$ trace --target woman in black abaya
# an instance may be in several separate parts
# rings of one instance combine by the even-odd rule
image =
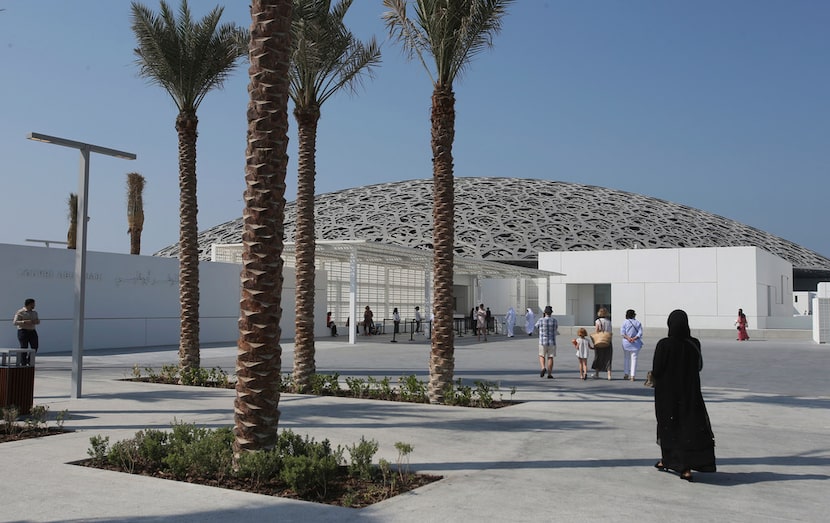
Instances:
[[[675,310],[668,317],[668,337],[661,339],[656,346],[652,370],[653,375],[657,424],[657,443],[661,446],[662,459],[654,465],[660,470],[670,469],[679,472],[681,479],[692,481],[692,470],[704,472],[714,472],[716,468],[714,452],[714,438],[701,391],[699,374],[703,364],[699,340],[691,336],[687,313],[681,310]]]

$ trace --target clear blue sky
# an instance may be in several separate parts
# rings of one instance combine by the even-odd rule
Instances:
[[[549,179],[604,186],[670,200],[728,217],[830,255],[827,199],[830,189],[830,2],[822,0],[520,0],[512,6],[493,50],[477,56],[456,86],[457,120],[454,152],[456,176],[500,176]],[[129,249],[125,201],[125,173],[136,170],[147,178],[142,252],[148,254],[178,241],[177,141],[174,126],[176,109],[166,92],[136,76],[128,0],[0,0],[0,165],[4,200],[0,208],[0,243],[26,244],[25,238],[66,240],[68,194],[77,190],[79,152],[27,140],[27,132],[40,132],[137,153],[137,162],[91,155],[89,250],[126,253]],[[381,0],[356,0],[346,21],[362,40],[374,34],[383,45],[383,63],[357,94],[340,93],[324,105],[318,135],[318,194],[361,185],[430,177],[429,116],[431,85],[419,63],[406,61],[396,43],[387,41]],[[242,216],[248,65],[243,63],[222,90],[211,92],[199,109],[198,168],[199,230]],[[247,0],[228,0],[223,20],[250,25]],[[296,184],[296,128],[292,119],[287,200],[294,200]],[[217,1],[192,0],[191,10],[201,18]],[[156,0],[143,3],[158,11]]]

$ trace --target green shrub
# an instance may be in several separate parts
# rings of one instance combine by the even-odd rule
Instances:
[[[110,464],[123,470],[129,473],[133,473],[139,460],[139,455],[136,440],[132,439],[128,439],[114,443],[109,450],[106,457],[106,461]]]
[[[473,383],[477,386],[475,392],[477,406],[484,408],[490,408],[492,405],[494,400],[493,395],[494,391],[498,391],[499,388],[497,384],[490,382],[477,380]]]
[[[394,446],[398,452],[397,460],[398,472],[402,481],[404,481],[405,477],[409,475],[409,455],[415,449],[411,444],[400,442],[396,442]]]
[[[174,364],[167,364],[162,366],[158,379],[163,382],[168,383],[178,383],[178,377],[179,367]]]
[[[392,399],[395,395],[389,377],[385,377],[380,380],[378,380],[370,376],[368,379],[370,397],[387,400]]]
[[[315,494],[322,499],[326,494],[329,482],[335,477],[338,468],[342,462],[342,450],[339,446],[335,451],[331,447],[330,442],[326,439],[319,443],[308,437],[303,438],[289,430],[285,430],[279,435],[277,448],[282,457],[282,465],[279,476],[287,484],[296,492],[301,495],[308,495]]]
[[[348,448],[350,455],[350,464],[348,468],[349,474],[353,477],[357,477],[363,479],[370,479],[372,476],[372,461],[374,456],[377,452],[379,447],[377,441],[373,440],[366,441],[362,435],[360,442],[349,447]]]
[[[312,374],[310,381],[310,386],[312,394],[319,395],[339,395],[341,391],[339,383],[339,373],[335,373],[330,375],[322,374]]]
[[[87,451],[88,455],[91,457],[92,461],[95,466],[100,466],[107,462],[107,457],[109,450],[109,437],[103,437],[99,435],[90,437],[90,447]]]
[[[16,422],[19,415],[19,409],[14,406],[10,406],[2,409],[3,419],[3,426],[5,434],[14,434],[18,429]]]
[[[170,436],[170,449],[168,453],[163,459],[168,471],[178,479],[182,479],[189,475],[209,475],[221,477],[229,472],[232,462],[232,454],[233,432],[229,427],[220,428],[212,431],[205,428],[199,428],[192,424],[178,423],[173,425],[173,430]]]
[[[307,436],[304,438],[289,429],[285,429],[278,436],[276,448],[281,456],[293,456],[304,455],[309,452],[308,448],[312,444],[312,440]]]
[[[49,409],[49,405],[35,405],[30,409],[30,413],[25,422],[27,431],[37,431],[41,429],[41,427],[45,428],[46,426]]]
[[[279,474],[282,467],[283,458],[278,449],[268,450],[243,453],[238,459],[237,464],[236,475],[241,478],[248,479],[255,485],[259,485],[270,481],[279,477]]]
[[[68,408],[57,413],[56,418],[56,424],[59,429],[62,429],[66,420],[70,417]]]
[[[444,403],[448,405],[463,406],[470,406],[472,403],[473,392],[470,386],[463,385],[462,379],[458,378],[455,383],[449,383],[445,390]]]
[[[344,379],[346,383],[353,396],[357,398],[362,398],[368,396],[368,391],[369,387],[367,383],[363,378],[348,377]]]
[[[149,468],[161,468],[163,464],[163,460],[167,456],[169,449],[168,444],[169,438],[169,434],[163,431],[156,429],[146,429],[136,433],[135,440],[138,457],[142,465]]]
[[[427,392],[427,383],[419,380],[414,374],[404,378],[404,377],[399,378],[400,388],[400,396],[402,401],[409,401],[413,402],[424,403],[428,401]]]
[[[300,495],[310,495],[315,494],[320,498],[325,497],[329,481],[334,478],[339,464],[335,457],[330,455],[323,455],[314,454],[307,456],[286,456],[283,460],[283,464],[279,477],[292,489]]]

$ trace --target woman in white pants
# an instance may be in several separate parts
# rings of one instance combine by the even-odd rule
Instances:
[[[626,310],[626,321],[622,324],[620,333],[623,338],[624,362],[624,380],[635,381],[638,354],[643,345],[642,337],[643,333],[642,324],[635,318],[636,314],[633,309]]]

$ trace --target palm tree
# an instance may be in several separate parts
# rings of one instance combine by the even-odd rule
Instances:
[[[145,178],[138,173],[133,172],[127,174],[127,210],[128,232],[130,236],[130,254],[135,255],[140,254],[140,246],[144,220],[143,196],[143,192],[146,182]]]
[[[315,159],[317,130],[322,104],[343,87],[353,89],[360,83],[362,73],[371,74],[371,68],[380,62],[380,49],[373,38],[366,45],[357,40],[342,22],[353,0],[341,0],[332,8],[330,0],[294,0],[294,11],[292,31],[292,54],[290,76],[290,96],[294,104],[293,113],[298,125],[298,177],[296,207],[297,211],[295,241],[296,269],[294,381],[298,391],[305,391],[310,385],[311,376],[315,373],[314,318],[315,286],[315,227],[314,208],[316,163]]]
[[[431,403],[443,403],[446,388],[452,383],[454,368],[453,295],[454,213],[454,190],[452,149],[455,131],[455,120],[453,82],[468,65],[473,55],[492,45],[492,38],[501,29],[501,21],[511,0],[414,0],[414,18],[407,16],[408,0],[384,0],[384,6],[389,9],[383,16],[391,36],[399,41],[410,58],[417,57],[428,73],[433,86],[431,113],[431,144],[433,155],[433,307],[435,319],[429,365],[430,375],[428,392]],[[434,70],[426,63],[430,57],[434,60]]]
[[[67,249],[76,249],[77,241],[78,210],[78,199],[77,194],[71,192],[67,200],[68,208],[68,212],[69,226],[67,234]]]
[[[280,337],[281,301],[283,278],[283,246],[286,173],[287,169],[289,68],[291,49],[292,0],[252,0],[251,13],[248,122],[243,224],[243,267],[241,275],[241,290],[236,387],[234,441],[235,461],[243,452],[270,449],[276,445],[279,416],[281,357]]]
[[[159,16],[138,2],[132,2],[132,28],[138,43],[135,53],[141,76],[162,87],[170,94],[178,110],[175,126],[178,136],[180,205],[179,258],[179,285],[181,305],[179,359],[181,368],[198,368],[200,363],[199,348],[199,276],[196,173],[197,109],[208,91],[220,87],[234,68],[239,58],[247,54],[247,31],[232,24],[218,25],[224,9],[217,6],[200,21],[194,23],[186,0],[181,1],[178,19],[165,1],[161,0]]]

